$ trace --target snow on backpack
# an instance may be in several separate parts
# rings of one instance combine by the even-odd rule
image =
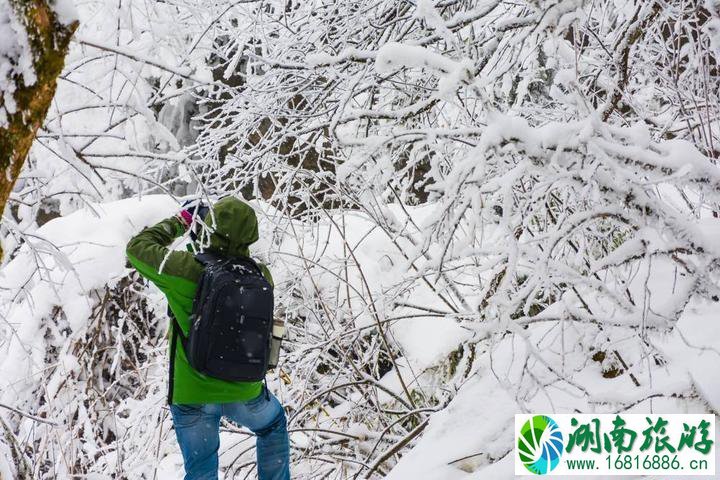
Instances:
[[[201,253],[195,257],[205,268],[199,282],[190,317],[190,329],[188,335],[184,336],[175,317],[173,332],[179,336],[189,363],[194,369],[208,376],[227,381],[262,381],[268,369],[274,305],[273,288],[263,275],[261,270],[255,261],[248,257],[225,258],[209,253]]]

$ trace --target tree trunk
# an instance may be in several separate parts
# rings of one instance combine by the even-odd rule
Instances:
[[[24,25],[29,43],[36,80],[32,85],[25,85],[25,80],[18,74],[13,74],[10,80],[16,87],[13,97],[16,105],[13,109],[8,108],[7,121],[0,129],[0,169],[5,173],[0,175],[0,211],[3,211],[35,137],[37,131],[42,125],[56,90],[57,79],[63,68],[71,37],[78,25],[77,20],[64,25],[47,1],[37,0],[10,0],[10,4],[17,19]],[[0,92],[0,108],[3,104],[3,92]],[[0,259],[3,253],[0,245]]]

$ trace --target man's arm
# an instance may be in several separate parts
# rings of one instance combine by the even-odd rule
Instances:
[[[168,246],[185,231],[185,225],[175,216],[162,221],[155,225],[145,229],[130,240],[126,248],[126,255],[133,267],[137,269],[140,274],[154,283],[165,293],[172,289],[178,277],[196,283],[202,272],[202,267],[194,259],[190,252],[170,251]]]

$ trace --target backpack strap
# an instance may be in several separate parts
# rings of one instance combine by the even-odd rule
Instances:
[[[212,252],[206,252],[195,254],[195,259],[199,262],[206,268],[214,265],[231,263],[234,261],[239,261],[244,264],[251,265],[258,275],[263,276],[262,270],[256,261],[251,256],[233,257],[224,257]]]
[[[248,256],[249,257],[238,257],[234,260],[239,260],[239,264],[240,263],[251,266],[254,270],[255,270],[256,274],[262,277],[263,275],[262,270],[257,262],[252,258]]]
[[[172,333],[170,353],[169,375],[167,400],[169,405],[173,404],[174,384],[175,356],[176,356],[177,344],[178,339],[179,339],[184,350],[186,347],[187,341],[174,314],[168,305],[167,312],[168,316],[173,323],[172,328]]]
[[[202,252],[195,255],[195,259],[199,262],[205,267],[214,265],[222,262],[227,260],[227,259],[216,254],[211,252]]]
[[[168,306],[168,314],[173,323],[173,336],[177,335],[179,338],[182,346],[185,350],[188,338],[184,334],[174,314]]]

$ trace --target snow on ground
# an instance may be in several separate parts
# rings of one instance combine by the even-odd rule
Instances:
[[[462,388],[446,408],[432,416],[419,444],[405,456],[386,478],[390,480],[404,480],[411,479],[436,480],[465,479],[480,466],[495,462],[506,457],[513,458],[508,453],[513,440],[513,415],[518,412],[518,406],[490,373],[486,371],[476,373]],[[506,465],[510,470],[514,467],[511,462]],[[507,473],[503,467],[503,474]]]
[[[487,353],[478,359],[477,369],[445,409],[433,414],[417,445],[401,459],[388,476],[388,480],[463,480],[508,479],[515,478],[513,461],[514,445],[513,418],[516,413],[531,412],[571,413],[575,411],[592,412],[614,411],[609,406],[625,397],[629,401],[659,392],[682,391],[691,377],[705,400],[717,411],[717,402],[720,397],[716,373],[720,368],[720,354],[717,349],[720,339],[720,329],[717,324],[717,315],[705,305],[693,308],[680,320],[679,329],[695,333],[689,335],[683,334],[688,343],[682,342],[677,328],[660,346],[670,361],[664,372],[656,372],[653,387],[634,388],[626,374],[614,379],[602,378],[599,371],[592,366],[579,377],[591,392],[590,398],[599,404],[589,404],[575,395],[569,395],[561,390],[550,390],[555,404],[540,394],[531,404],[523,405],[510,395],[502,373],[507,368],[513,371],[506,378],[511,378],[518,373],[517,365],[513,366],[513,356],[523,357],[518,345],[502,344],[493,355],[492,369]],[[652,402],[645,402],[629,409],[627,413],[707,413],[701,404],[692,405],[680,399],[659,398]],[[614,476],[610,477],[591,477],[599,479],[647,478],[636,476]],[[720,441],[719,423],[716,418],[716,442]],[[716,451],[716,462],[720,461],[720,451]],[[698,478],[679,476],[673,478]],[[602,406],[604,399],[609,403]]]
[[[695,386],[707,402],[716,412],[720,412],[720,383],[717,376],[720,371],[720,320],[718,303],[712,303],[694,299],[682,315],[672,334],[658,342],[657,347],[670,358],[672,362],[686,370]]]
[[[55,305],[62,305],[72,331],[85,328],[93,305],[88,293],[107,284],[111,285],[126,274],[124,246],[132,236],[144,227],[170,215],[177,210],[177,203],[167,196],[154,195],[100,204],[93,204],[72,214],[52,220],[27,236],[26,241],[15,258],[0,271],[0,289],[5,307],[2,337],[7,339],[0,352],[0,398],[12,404],[24,387],[33,386],[31,380],[35,372],[46,367],[43,362],[45,351],[44,339],[37,335],[41,319],[49,315]],[[17,298],[7,297],[19,289],[23,293]],[[72,360],[68,358],[68,370],[73,368]]]
[[[126,399],[112,415],[101,415],[101,423],[112,422],[104,427],[117,433],[116,451],[93,442],[92,435],[94,421],[85,417],[85,409],[75,408],[78,403],[87,402],[82,385],[87,382],[73,346],[84,337],[92,322],[91,312],[98,300],[91,292],[111,288],[128,273],[124,252],[127,241],[140,229],[174,213],[178,203],[166,196],[146,196],[137,198],[99,204],[92,204],[71,214],[50,221],[38,229],[23,233],[25,242],[13,258],[0,271],[0,296],[3,309],[0,325],[0,402],[22,410],[52,412],[50,420],[58,425],[48,426],[20,416],[18,427],[21,438],[29,439],[41,437],[40,445],[49,440],[75,448],[78,442],[89,456],[97,455],[98,468],[119,463],[118,452],[136,436],[152,436],[161,412],[152,401],[145,403],[132,398]],[[124,461],[124,469],[129,472],[153,469],[147,459],[164,452],[155,440],[134,451],[133,458]],[[0,474],[10,478],[8,461],[13,457],[4,444],[0,443]],[[61,307],[64,322],[51,320],[57,307]],[[68,464],[62,463],[53,467],[61,479]],[[86,438],[78,437],[77,425],[85,424]],[[54,351],[58,359],[50,365],[45,361]],[[38,405],[38,389],[43,389],[43,403]],[[78,391],[67,392],[72,384]],[[174,444],[168,444],[164,447],[172,451]],[[169,427],[163,433],[167,439]],[[109,478],[97,475],[89,478]]]

